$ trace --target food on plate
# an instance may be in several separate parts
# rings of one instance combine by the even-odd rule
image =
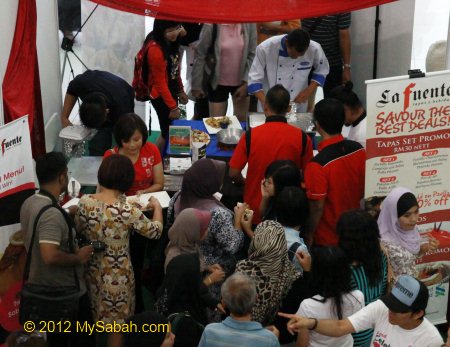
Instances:
[[[210,136],[206,133],[200,130],[196,130],[196,129],[192,131],[192,141],[195,142],[206,143],[207,145],[210,141]]]
[[[425,285],[429,286],[440,283],[446,280],[446,279],[450,274],[450,269],[443,264],[432,264],[434,265],[424,267],[418,272],[418,277]]]
[[[223,117],[213,117],[207,118],[206,117],[205,122],[208,126],[218,129],[222,127],[220,126],[227,125],[231,124],[231,120],[229,117],[225,116]]]

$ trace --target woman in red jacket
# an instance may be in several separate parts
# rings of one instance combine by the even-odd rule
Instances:
[[[151,102],[158,116],[161,130],[161,134],[156,143],[162,154],[163,151],[171,120],[179,118],[180,114],[178,107],[178,102],[185,104],[188,102],[188,98],[184,90],[180,75],[181,59],[179,52],[179,37],[187,34],[180,23],[170,21],[155,19],[154,24],[153,31],[147,36],[145,42],[148,46],[147,57],[146,57],[148,69],[148,85],[151,86],[150,93]]]

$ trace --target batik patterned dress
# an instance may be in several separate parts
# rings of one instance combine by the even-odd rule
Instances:
[[[86,280],[89,291],[93,316],[95,320],[110,323],[114,321],[121,323],[128,317],[134,314],[135,299],[134,295],[135,283],[129,251],[129,239],[131,232],[136,232],[150,239],[157,239],[161,236],[162,225],[159,221],[154,222],[144,216],[140,210],[127,203],[123,196],[119,201],[112,204],[107,204],[88,195],[80,198],[77,225],[82,234],[92,241],[98,240],[106,243],[106,251],[93,254],[92,260],[87,264],[86,275]]]

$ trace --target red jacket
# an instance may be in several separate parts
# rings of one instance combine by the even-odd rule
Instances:
[[[172,110],[177,107],[177,100],[174,99],[168,85],[167,63],[163,51],[158,43],[150,41],[147,56],[147,62],[149,69],[147,82],[150,87],[151,85],[150,97],[154,99],[161,97],[169,109]],[[180,71],[181,67],[179,62],[177,79],[178,77],[179,92],[183,92],[183,85],[181,80]]]

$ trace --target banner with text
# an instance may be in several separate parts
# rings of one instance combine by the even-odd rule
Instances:
[[[0,198],[13,194],[26,189],[35,189],[34,171],[32,159],[32,154],[28,121],[28,117],[24,116],[1,127],[0,128]]]
[[[430,234],[440,240],[440,247],[434,252],[429,252],[418,260],[418,277],[427,284],[430,291],[430,301],[427,311],[427,317],[436,324],[445,322],[450,274],[450,213],[450,160],[450,71],[442,71],[428,74],[424,77],[411,79],[407,76],[367,81],[367,150],[365,197],[378,196],[385,196],[394,188],[400,186],[411,189],[416,195],[420,209],[419,228],[425,240]]]

